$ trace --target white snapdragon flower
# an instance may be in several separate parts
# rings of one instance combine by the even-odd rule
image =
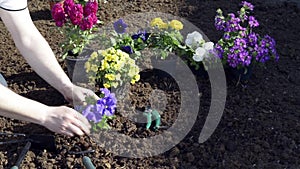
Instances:
[[[193,32],[188,34],[186,39],[185,42],[186,45],[192,47],[198,47],[198,46],[201,42],[202,40],[203,42],[203,37],[199,32],[195,31]]]

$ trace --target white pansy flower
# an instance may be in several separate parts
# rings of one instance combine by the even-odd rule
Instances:
[[[191,47],[195,46],[198,47],[198,45],[202,40],[203,42],[203,37],[199,32],[195,31],[193,32],[188,34],[186,39],[185,42],[186,45]]]
[[[208,51],[211,50],[213,50],[214,44],[213,42],[207,42],[203,44],[203,48]]]
[[[199,62],[203,60],[204,58],[205,53],[206,55],[206,50],[202,47],[198,47],[196,50],[194,55],[193,56],[194,61]]]

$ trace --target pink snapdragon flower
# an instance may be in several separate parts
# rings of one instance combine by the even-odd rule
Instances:
[[[84,18],[79,26],[80,26],[80,29],[84,31],[92,28],[93,27],[95,18],[93,18],[93,15],[90,15]]]
[[[70,8],[71,10],[69,12],[69,16],[72,23],[72,24],[77,25],[78,25],[82,22],[83,16],[83,8],[81,4],[75,4]]]
[[[54,5],[51,12],[52,14],[52,16],[55,22],[56,26],[61,27],[63,26],[66,21],[66,16],[64,10],[63,5],[62,3],[58,3]]]
[[[67,15],[68,18],[70,15],[71,8],[75,5],[75,2],[72,0],[65,0],[63,4],[63,6],[64,10]]]
[[[89,1],[85,4],[84,11],[84,15],[85,17],[91,15],[91,14],[95,15],[97,14],[98,6],[98,5],[97,1],[89,0],[91,1]]]

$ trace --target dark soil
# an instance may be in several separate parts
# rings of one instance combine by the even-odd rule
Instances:
[[[57,152],[52,152],[37,150],[30,150],[22,163],[22,168],[83,168],[82,161],[82,156],[71,154],[67,151],[74,150],[78,146],[83,150],[95,150],[95,152],[87,154],[98,168],[184,168],[188,169],[207,168],[251,168],[296,169],[300,168],[300,45],[299,37],[300,23],[299,9],[295,3],[289,2],[273,2],[254,0],[250,1],[255,5],[255,15],[260,22],[259,33],[268,34],[277,40],[277,48],[281,57],[278,63],[272,61],[261,67],[255,67],[250,81],[243,85],[236,85],[237,81],[233,79],[227,81],[227,98],[226,105],[222,119],[213,135],[203,144],[198,144],[198,138],[208,112],[211,99],[209,80],[198,77],[199,90],[202,94],[201,99],[201,105],[197,120],[190,132],[181,142],[163,154],[147,158],[132,158],[118,157],[88,137],[68,137],[52,133],[43,127],[37,125],[0,117],[0,131],[31,134],[54,134],[57,145]],[[203,0],[149,0],[145,1],[135,0],[110,0],[102,5],[99,13],[100,19],[107,23],[129,14],[152,11],[168,13],[186,18],[206,33],[211,41],[216,42],[220,35],[214,28],[213,23],[216,9],[221,8],[226,12],[234,12],[238,10],[239,0],[215,0],[211,1]],[[10,89],[19,94],[49,105],[67,105],[63,97],[36,74],[32,70],[19,53],[4,25],[0,21],[0,71],[8,81]],[[178,90],[171,80],[152,77],[144,77],[141,81],[131,87],[130,100],[132,104],[141,109],[150,103],[148,99],[152,90],[157,89],[163,90],[167,95],[167,108],[162,115],[162,125],[169,126],[175,121],[180,101]],[[61,51],[58,45],[61,38],[51,18],[48,1],[30,0],[29,6],[34,22],[59,58]],[[126,111],[118,109],[117,118],[109,124],[118,131],[132,137],[148,137],[160,134],[161,130],[157,132],[145,130],[143,125],[133,123],[122,115]],[[15,163],[22,148],[26,144],[13,144],[0,147],[0,168],[9,168]],[[64,62],[60,61],[61,65],[65,68]]]

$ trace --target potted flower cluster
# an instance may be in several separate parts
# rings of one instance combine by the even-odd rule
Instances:
[[[73,71],[75,63],[78,65],[82,64],[82,69],[85,62],[89,56],[91,52],[89,50],[85,51],[84,50],[91,40],[96,36],[95,32],[97,29],[97,24],[100,22],[97,17],[98,6],[98,2],[96,0],[80,1],[69,0],[65,0],[55,4],[52,9],[51,12],[56,25],[64,38],[63,42],[61,43],[62,51],[63,49],[62,59],[66,59],[66,62],[68,69],[70,77],[73,77]]]
[[[97,25],[100,22],[97,17],[98,6],[98,2],[95,0],[80,0],[76,1],[72,0],[63,0],[53,5],[51,12],[56,25],[59,29],[61,33],[65,38],[61,45],[63,52],[62,59],[65,59],[68,70],[69,76],[74,77],[73,72],[75,65],[78,66],[77,70],[83,70],[84,73],[80,72],[75,72],[80,74],[75,76],[81,77],[86,82],[83,77],[86,75],[84,66],[93,51],[91,50],[87,50],[87,46],[92,39],[96,37]],[[75,106],[75,109],[80,112],[89,120],[92,125],[92,130],[97,131],[100,129],[107,129],[110,127],[107,123],[108,120],[113,118],[115,112],[117,101],[114,93],[112,93],[106,88],[101,88],[99,92],[100,92],[100,99],[96,101],[94,97],[87,96],[85,99],[86,103],[85,106]]]
[[[169,53],[173,52],[177,52],[182,46],[183,37],[180,32],[181,29],[183,29],[183,25],[180,21],[176,20],[172,20],[169,22],[165,22],[160,18],[155,18],[150,21],[150,25],[140,30],[136,33],[131,34],[126,32],[128,26],[122,18],[113,23],[114,31],[110,34],[105,34],[106,40],[104,37],[104,40],[108,41],[110,46],[116,48],[114,49],[119,49],[129,54],[134,59],[138,59],[143,56],[141,55],[141,51],[147,48],[155,49],[153,51],[159,51],[160,59],[166,59]]]
[[[141,29],[136,33],[131,34],[127,32],[128,26],[122,18],[113,23],[113,31],[108,33],[104,33],[100,36],[101,46],[108,46],[108,48],[121,51],[128,54],[129,57],[136,61],[140,61],[140,59],[144,59],[146,57],[141,52],[146,49],[151,49],[151,57],[152,65],[154,65],[168,69],[174,69],[176,63],[176,59],[169,57],[171,53],[182,57],[186,57],[190,64],[198,69],[204,60],[209,57],[210,52],[213,48],[213,42],[206,42],[200,33],[196,31],[187,35],[185,42],[183,36],[180,31],[183,29],[184,25],[178,20],[164,21],[162,18],[158,17],[151,20],[149,26]],[[121,79],[125,79],[125,76],[118,73],[113,76],[111,74],[116,71],[110,69],[114,67],[109,64],[108,72],[102,72],[103,68],[99,68],[107,64],[104,59],[103,54],[100,58],[101,52],[98,55],[92,54],[93,55],[86,64],[86,68],[90,78],[90,80],[101,80],[106,87],[116,86],[119,85],[114,78]],[[129,76],[132,82],[138,81],[139,76],[130,74]],[[106,82],[110,82],[109,86]]]
[[[92,53],[89,59],[85,64],[86,71],[91,82],[95,82],[102,85],[106,88],[116,88],[122,86],[127,82],[133,84],[139,80],[140,78],[139,72],[139,68],[136,64],[134,59],[130,58],[129,54],[120,50],[121,49],[116,49],[112,47],[104,50],[100,50]]]
[[[274,39],[268,35],[262,36],[255,32],[254,29],[258,27],[259,23],[254,16],[248,14],[253,11],[254,7],[251,3],[244,1],[241,3],[241,7],[237,14],[229,13],[225,18],[221,9],[217,9],[217,14],[215,18],[215,25],[216,29],[223,32],[223,37],[216,43],[215,48],[215,53],[221,60],[225,66],[230,68],[234,68],[234,70],[239,70],[236,75],[240,78],[244,78],[247,79],[251,74],[252,66],[256,64],[263,63],[271,59],[275,59],[276,61],[280,58],[276,50],[276,44]],[[242,75],[245,74],[246,76]]]

